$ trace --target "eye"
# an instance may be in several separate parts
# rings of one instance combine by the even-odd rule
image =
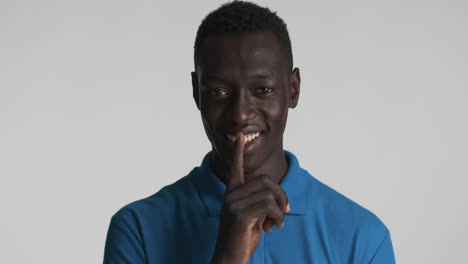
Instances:
[[[268,87],[261,87],[256,90],[261,94],[265,94],[270,93],[274,90]]]
[[[210,91],[210,94],[216,97],[219,97],[224,96],[228,94],[225,90],[219,89],[214,89]]]

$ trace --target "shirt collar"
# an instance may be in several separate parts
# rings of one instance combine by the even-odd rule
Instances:
[[[224,194],[226,190],[226,186],[215,174],[211,166],[211,159],[212,151],[210,151],[204,157],[200,167],[195,170],[194,181],[208,216],[218,216],[220,215]],[[285,176],[280,183],[280,185],[283,189],[286,192],[291,209],[288,214],[296,214],[300,215],[304,214],[307,206],[307,187],[308,189],[307,178],[308,174],[299,165],[299,163],[295,155],[288,151],[284,150],[289,166]]]

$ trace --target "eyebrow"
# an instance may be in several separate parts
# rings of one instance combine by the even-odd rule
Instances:
[[[204,81],[211,81],[226,82],[224,79],[218,76],[214,75],[209,75],[205,77],[201,80]]]
[[[256,73],[251,75],[248,77],[252,77],[264,79],[276,79],[278,76],[279,75],[275,73],[265,72],[258,72]],[[204,78],[206,80],[214,80],[224,82],[226,81],[221,77],[214,75],[209,75]]]
[[[253,77],[263,79],[277,79],[278,77],[278,75],[277,74],[273,72],[274,73],[266,72],[259,72],[255,74],[254,73]]]
[[[259,71],[261,72],[257,72],[248,76],[248,78],[262,79],[265,80],[274,80],[278,79],[278,74],[275,72]],[[202,80],[203,83],[213,81],[215,81],[223,83],[229,83],[229,81],[217,75],[207,75],[209,76],[205,76]]]

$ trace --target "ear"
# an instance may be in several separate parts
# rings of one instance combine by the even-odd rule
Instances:
[[[195,102],[198,109],[200,110],[199,101],[199,85],[198,78],[196,72],[191,72],[191,76],[193,92],[193,98]]]
[[[299,68],[294,68],[292,71],[289,82],[290,95],[289,93],[290,99],[289,97],[290,101],[289,107],[291,108],[295,108],[297,106],[299,98],[300,90],[300,83],[301,81],[300,72]]]

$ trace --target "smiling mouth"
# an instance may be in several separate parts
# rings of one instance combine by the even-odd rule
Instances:
[[[244,140],[245,144],[251,142],[260,136],[261,132],[255,132],[257,133],[252,133],[245,135],[244,136]],[[232,143],[233,143],[237,140],[235,135],[225,134],[225,137]]]

